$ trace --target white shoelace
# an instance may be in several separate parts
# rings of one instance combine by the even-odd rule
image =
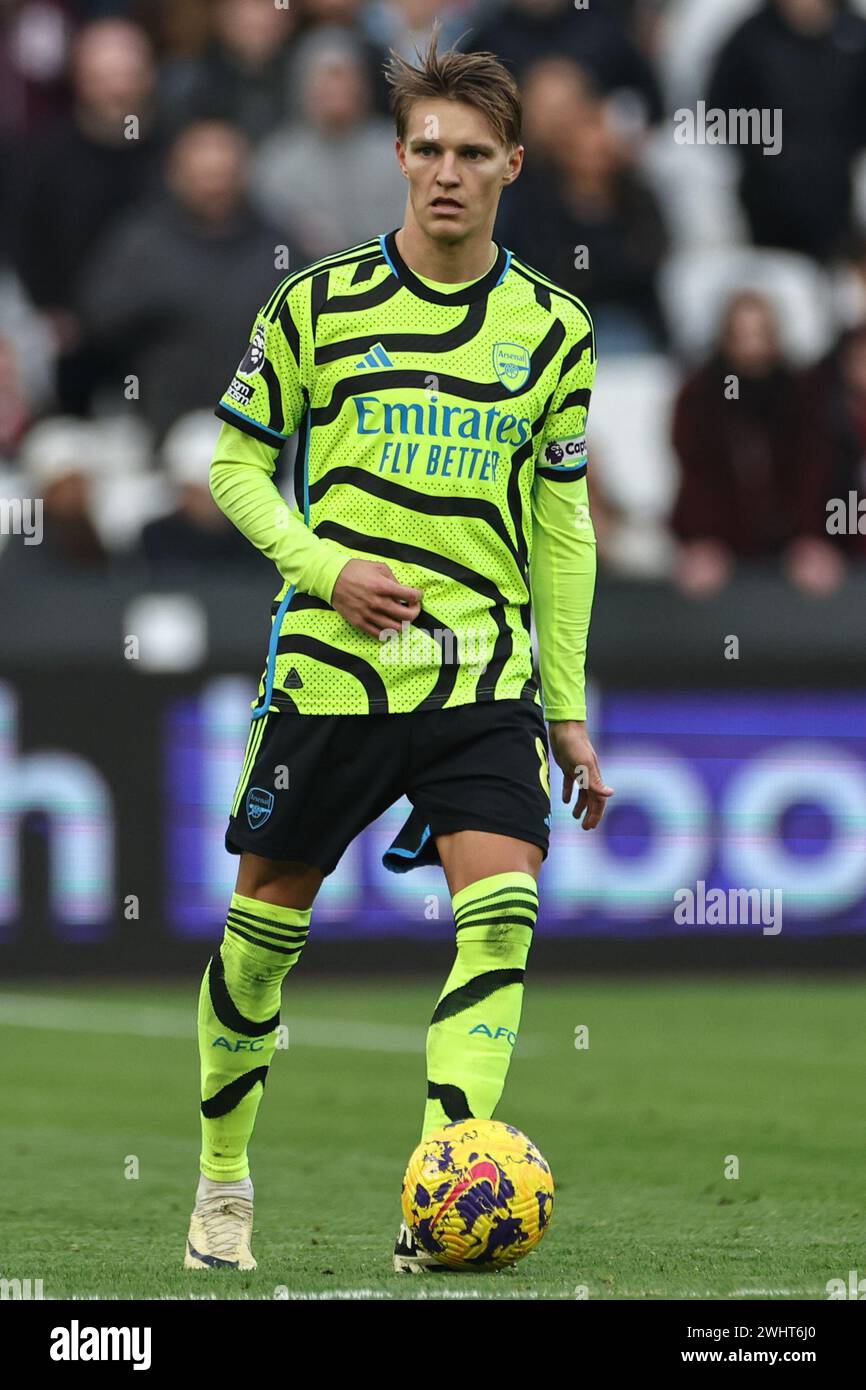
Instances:
[[[202,1221],[207,1236],[208,1252],[221,1258],[231,1258],[236,1252],[242,1236],[248,1237],[252,1220],[253,1208],[252,1203],[244,1198],[233,1196],[217,1196],[205,1200],[197,1205],[196,1213]]]

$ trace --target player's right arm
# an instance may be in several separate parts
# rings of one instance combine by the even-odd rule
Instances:
[[[232,425],[223,423],[210,471],[210,489],[216,503],[242,534],[276,565],[282,577],[299,589],[329,602],[338,576],[351,558],[312,533],[298,514],[289,507],[272,480],[279,450],[265,444]]]
[[[310,394],[303,381],[301,335],[289,294],[276,314],[270,307],[281,299],[279,290],[257,317],[246,352],[215,413],[224,422],[210,470],[210,488],[217,505],[252,543],[274,562],[284,580],[330,604],[350,623],[377,637],[382,629],[418,617],[420,592],[399,584],[386,564],[355,559],[337,544],[316,536],[296,510],[289,507],[273,481],[277,457],[286,440],[300,426]]]

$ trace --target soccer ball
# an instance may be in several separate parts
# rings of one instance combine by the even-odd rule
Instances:
[[[401,1196],[404,1218],[420,1247],[447,1267],[466,1270],[503,1268],[526,1255],[538,1244],[549,1224],[553,1207],[554,1184],[549,1166],[535,1145],[517,1128],[495,1120],[465,1120],[448,1124],[426,1137],[411,1155],[403,1181]]]

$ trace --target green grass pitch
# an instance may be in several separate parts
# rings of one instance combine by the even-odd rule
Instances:
[[[529,977],[521,1034],[498,1117],[522,1127],[544,1151],[558,1184],[553,1222],[540,1248],[510,1270],[492,1275],[395,1276],[391,1268],[402,1170],[417,1139],[423,1105],[425,1029],[441,980],[305,980],[301,968],[284,987],[283,1021],[289,1026],[289,1048],[276,1054],[251,1149],[256,1198],[254,1274],[185,1272],[180,1266],[197,1173],[198,1139],[195,1008],[198,983],[18,985],[1,990],[3,1206],[2,1278],[43,1279],[44,1297],[237,1298],[311,1297],[589,1299],[826,1298],[826,1281],[866,1269],[862,1167],[864,1072],[863,985],[859,980],[613,980]],[[579,1024],[589,1028],[589,1048],[574,1047]],[[739,1161],[739,1178],[724,1177],[731,1155]]]

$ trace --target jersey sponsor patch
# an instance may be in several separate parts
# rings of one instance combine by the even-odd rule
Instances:
[[[265,326],[263,321],[258,321],[254,335],[236,371],[243,375],[250,376],[259,372],[263,364],[265,356]]]
[[[546,467],[575,467],[587,462],[587,448],[585,435],[571,437],[563,440],[551,441],[545,448],[542,462]]]
[[[235,375],[225,393],[228,398],[236,403],[244,406],[248,405],[254,393],[252,386],[245,382],[240,381]]]

